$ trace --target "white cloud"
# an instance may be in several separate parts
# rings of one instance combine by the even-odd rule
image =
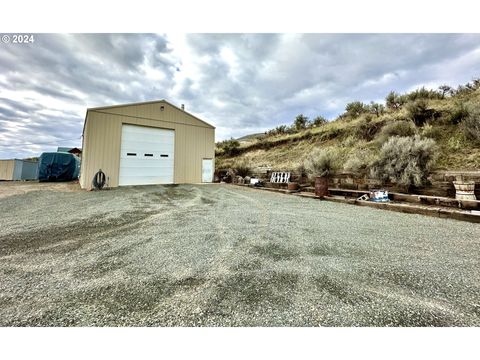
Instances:
[[[291,123],[298,113],[313,117],[320,114],[332,119],[342,111],[347,101],[381,101],[390,90],[402,92],[424,85],[434,87],[444,83],[455,85],[466,82],[480,74],[480,34],[446,34],[430,35],[408,34],[387,35],[357,34],[166,34],[115,34],[58,35],[38,34],[36,43],[24,46],[1,45],[0,58],[0,158],[31,156],[59,145],[79,146],[86,107],[166,98],[177,104],[185,103],[186,109],[217,126],[217,140],[266,130],[283,123]]]

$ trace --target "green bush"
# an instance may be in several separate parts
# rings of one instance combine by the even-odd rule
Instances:
[[[236,140],[232,138],[231,139],[222,141],[223,142],[216,143],[218,148],[223,150],[223,154],[227,155],[228,156],[233,156],[238,154],[239,153],[240,143]]]
[[[327,176],[331,174],[334,170],[338,168],[338,155],[334,150],[330,149],[325,149],[317,148],[305,159],[304,164],[305,171],[312,177],[321,176]]]
[[[381,104],[377,103],[376,103],[372,101],[368,107],[368,109],[370,113],[375,115],[378,117],[384,113],[385,111],[385,106]]]
[[[349,135],[341,142],[341,146],[347,148],[352,148],[359,143],[359,139],[355,136],[351,135]]]
[[[468,146],[468,140],[467,142],[465,136],[462,131],[461,131],[453,133],[449,136],[447,141],[446,144],[449,151],[457,151],[463,149]]]
[[[418,127],[422,126],[429,120],[433,118],[433,111],[428,108],[428,103],[425,99],[421,99],[411,102],[407,103],[407,115],[414,123]]]
[[[295,130],[299,131],[306,128],[309,122],[308,117],[304,116],[303,114],[299,114],[295,119],[293,124],[293,128],[295,128]]]
[[[372,150],[366,149],[360,149],[351,153],[347,160],[344,164],[343,169],[346,171],[357,173],[366,173],[368,169],[369,169],[376,159],[376,155]]]
[[[422,99],[426,100],[427,99],[443,99],[445,95],[441,92],[436,90],[425,89],[427,88],[423,87],[406,94],[405,95],[408,101],[414,101]]]
[[[468,105],[468,114],[463,120],[461,124],[463,133],[466,139],[471,141],[475,143],[480,143],[480,106]]]
[[[268,131],[267,134],[270,135],[274,135],[287,134],[289,131],[289,127],[285,125],[280,125],[275,128]]]
[[[329,121],[326,118],[320,115],[313,119],[312,124],[313,126],[318,127],[323,125],[327,123]]]
[[[233,168],[235,172],[236,175],[243,177],[252,175],[252,169],[250,165],[247,161],[243,160],[244,161],[239,161],[235,163],[234,164]]]
[[[463,119],[465,119],[469,114],[469,110],[468,106],[464,103],[460,102],[456,104],[454,109],[453,110],[450,114],[450,118],[449,120],[451,124],[455,125],[461,123]]]
[[[454,92],[455,96],[463,96],[468,95],[473,92],[480,88],[480,80],[479,78],[475,78],[470,82],[464,85],[459,85],[455,91]]]
[[[364,139],[366,141],[371,141],[375,136],[381,129],[384,123],[377,122],[373,122],[371,116],[367,115],[366,117],[360,120],[355,129],[355,136],[360,139]]]
[[[391,138],[384,144],[380,150],[379,157],[374,163],[371,170],[371,176],[375,179],[383,181],[389,180],[396,184],[409,187],[410,185],[421,186],[425,183],[436,158],[436,144],[434,140],[430,139],[424,139],[418,135],[411,137],[395,137]]]
[[[405,97],[393,91],[392,91],[386,96],[385,100],[387,108],[393,110],[397,110],[401,108],[405,103],[406,101]]]
[[[389,123],[382,128],[378,136],[378,141],[382,144],[390,138],[394,136],[406,137],[410,136],[414,136],[416,133],[416,129],[415,125],[411,122],[403,120],[399,120],[401,121],[396,121]]]
[[[452,95],[453,93],[453,89],[448,85],[444,84],[444,85],[439,86],[439,88],[442,99],[446,97],[448,95]]]
[[[422,129],[421,133],[423,137],[430,138],[437,140],[439,140],[442,136],[443,132],[442,129],[436,126],[432,126],[431,124],[426,124]]]
[[[356,118],[362,114],[368,112],[369,110],[368,105],[365,104],[359,101],[353,101],[355,102],[348,103],[345,108],[346,112],[346,115],[352,117],[352,118]]]
[[[337,137],[341,136],[344,132],[344,130],[340,128],[336,127],[332,127],[325,129],[320,133],[320,137],[322,141],[326,141],[337,138]]]
[[[304,163],[300,163],[295,169],[295,171],[298,176],[298,177],[303,178],[308,176],[308,173],[305,167]]]

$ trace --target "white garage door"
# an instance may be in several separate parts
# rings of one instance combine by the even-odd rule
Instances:
[[[122,128],[121,151],[120,164],[119,185],[166,184],[174,182],[174,142],[175,134],[174,130],[170,130],[124,124]]]

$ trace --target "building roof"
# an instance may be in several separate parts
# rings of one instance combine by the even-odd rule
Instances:
[[[57,150],[57,152],[70,152],[74,150],[77,150],[77,152],[82,152],[82,149],[81,148],[73,147],[74,148],[68,147],[58,147]]]
[[[180,108],[164,99],[159,100],[149,101],[144,102],[130,103],[120,104],[108,106],[89,108],[87,108],[86,116],[85,118],[85,122],[86,122],[87,115],[89,111],[98,111],[110,109],[115,108],[133,106],[160,103],[165,103],[171,106],[180,111],[185,113],[208,126],[215,129],[216,128],[212,125],[192,114],[188,112],[181,108]],[[84,130],[85,128],[85,123],[84,124]]]

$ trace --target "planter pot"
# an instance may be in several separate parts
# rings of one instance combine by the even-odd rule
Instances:
[[[328,177],[316,177],[315,180],[315,195],[321,198],[322,198],[329,195],[328,190]]]
[[[473,181],[455,181],[453,182],[456,192],[455,198],[458,200],[476,200],[476,197],[474,193],[475,186],[475,182]]]
[[[288,183],[288,190],[293,191],[295,191],[299,189],[299,184],[296,182],[292,182]]]

